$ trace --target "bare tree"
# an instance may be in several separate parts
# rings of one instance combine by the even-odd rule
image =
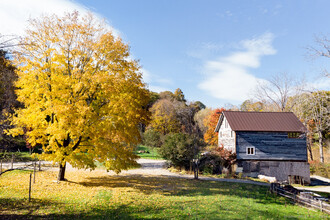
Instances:
[[[19,41],[19,37],[15,35],[4,35],[0,34],[0,50],[4,50],[9,51],[13,50],[16,46],[20,45]]]
[[[316,131],[318,135],[319,146],[320,154],[320,163],[324,163],[323,147],[324,143],[324,137],[326,132],[329,132],[330,128],[330,91],[319,91],[311,94],[309,102],[310,102],[310,109],[309,109],[311,117],[313,120],[315,124]]]
[[[329,36],[323,35],[319,36],[321,37],[315,37],[315,41],[317,45],[317,47],[311,46],[307,47],[308,53],[308,54],[311,58],[315,58],[320,57],[330,58],[330,41]],[[330,77],[330,73],[325,69],[324,71],[324,75],[327,77]]]
[[[311,106],[310,102],[311,96],[311,92],[307,92],[300,95],[296,98],[297,101],[295,106],[294,106],[292,110],[295,114],[297,116],[307,129],[306,133],[307,149],[309,153],[310,159],[312,161],[314,160],[313,155],[312,148],[314,129],[314,124],[311,118],[310,110]]]
[[[274,111],[280,111],[284,112],[287,111],[291,111],[293,107],[296,103],[295,97],[301,93],[303,85],[302,80],[297,80],[290,76],[286,73],[282,73],[277,75],[272,76],[268,82],[263,82],[259,81],[257,86],[255,90],[255,98],[261,102],[266,103],[271,106],[274,106]]]

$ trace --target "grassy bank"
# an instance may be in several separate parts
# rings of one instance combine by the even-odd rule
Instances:
[[[318,219],[327,218],[326,214],[290,204],[285,199],[271,195],[266,187],[243,184],[188,180],[179,178],[130,176],[109,176],[104,171],[98,170],[93,172],[83,171],[66,172],[67,182],[55,183],[57,172],[46,171],[37,173],[36,183],[32,187],[32,202],[28,203],[28,189],[29,171],[16,171],[7,173],[0,177],[0,218],[36,218],[73,219],[77,218],[84,219],[200,219]]]
[[[158,154],[157,149],[142,145],[139,145],[135,151],[136,154],[142,158],[147,159],[164,159]]]

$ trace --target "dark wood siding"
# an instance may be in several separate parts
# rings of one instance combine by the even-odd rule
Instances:
[[[307,161],[307,154],[306,139],[304,135],[300,138],[288,138],[287,132],[236,132],[236,145],[237,159],[262,160],[288,160],[303,161]],[[246,155],[246,147],[255,147],[255,155]]]

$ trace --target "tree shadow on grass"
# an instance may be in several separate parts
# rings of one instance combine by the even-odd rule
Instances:
[[[142,193],[149,195],[154,193],[169,196],[196,197],[196,200],[189,200],[192,202],[198,203],[198,198],[216,195],[230,196],[233,200],[241,200],[245,202],[246,210],[250,210],[254,213],[257,213],[261,216],[265,216],[270,217],[275,216],[296,219],[293,217],[287,216],[287,213],[293,213],[292,216],[297,215],[296,211],[284,208],[287,206],[291,207],[292,205],[289,200],[275,195],[270,192],[268,187],[256,185],[241,183],[222,182],[214,181],[173,178],[162,176],[126,175],[128,176],[114,176],[94,177],[88,178],[84,181],[77,183],[87,187],[105,187],[110,189],[113,188],[122,188],[129,187]],[[277,210],[255,210],[256,204],[264,205],[267,207],[283,207],[286,213],[281,213]],[[246,205],[246,201],[250,200],[254,207]],[[245,205],[241,204],[239,205],[243,207]],[[245,215],[244,218],[248,218]]]
[[[147,213],[151,211],[155,213],[155,209],[152,207],[146,207],[141,210],[137,208],[131,207],[130,204],[121,205],[113,207],[104,206],[88,207],[82,211],[77,209],[70,210],[65,203],[57,203],[53,201],[49,200],[45,200],[33,199],[29,203],[27,199],[19,199],[5,198],[0,200],[0,219],[4,219],[8,220],[15,219],[136,219],[135,215],[141,212]],[[44,210],[51,206],[56,208],[57,206],[61,206],[63,211],[55,210],[57,211],[51,210],[52,214],[40,214],[40,207]],[[163,211],[160,208],[159,212]]]
[[[88,187],[124,188],[126,187],[130,187],[139,191],[145,194],[160,193],[167,196],[185,196],[189,197],[200,196],[208,196],[217,194],[221,194],[227,196],[236,196],[242,198],[250,198],[255,199],[264,204],[267,203],[276,203],[275,196],[269,193],[268,187],[249,184],[239,183],[219,182],[215,181],[197,180],[189,179],[173,178],[158,176],[130,175],[125,176],[114,176],[92,177],[88,178],[84,181],[75,183]]]
[[[34,213],[42,207],[45,207],[56,206],[60,204],[50,200],[31,199],[30,203],[26,197],[26,199],[8,198],[1,198],[0,201],[0,219],[31,219]],[[8,214],[10,213],[16,213],[14,214]]]

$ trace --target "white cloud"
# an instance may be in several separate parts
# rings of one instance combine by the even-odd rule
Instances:
[[[66,12],[71,12],[76,10],[83,14],[88,13],[89,9],[75,2],[68,0],[2,0],[0,3],[0,34],[5,35],[17,35],[22,36],[28,24],[27,20],[31,18],[36,18],[43,14],[56,14],[62,16]],[[120,32],[109,25],[108,24],[108,28],[112,30],[115,36],[119,36]],[[99,19],[104,21],[103,17],[95,13],[92,13]]]
[[[143,68],[141,68],[141,69],[143,80],[145,83],[150,83],[151,81],[151,75],[149,71]]]
[[[324,77],[323,78],[314,80],[313,82],[308,82],[306,88],[306,90],[311,90],[309,91],[318,90],[330,90],[330,78]]]
[[[169,91],[170,89],[165,86],[162,85],[166,84],[165,85],[171,84],[171,81],[167,79],[160,78],[157,76],[155,76],[149,72],[149,71],[144,68],[141,68],[142,76],[143,76],[143,80],[146,84],[147,83],[149,90],[155,92]],[[162,86],[156,85],[154,84],[159,84]]]
[[[242,41],[241,44],[243,51],[235,52],[227,56],[205,62],[203,69],[205,76],[205,80],[198,85],[200,89],[207,91],[213,97],[227,101],[234,102],[241,102],[249,98],[249,94],[253,88],[257,85],[257,81],[265,81],[260,79],[249,73],[249,68],[258,68],[260,65],[261,56],[276,54],[276,50],[272,46],[272,42],[274,38],[273,33],[265,33],[259,37],[249,40]]]
[[[170,89],[165,87],[158,86],[154,86],[150,85],[148,87],[150,91],[156,92],[159,93],[165,91],[170,91]]]

